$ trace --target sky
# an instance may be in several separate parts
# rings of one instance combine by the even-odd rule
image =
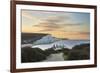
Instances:
[[[22,25],[22,32],[31,33],[43,33],[50,34],[54,37],[61,38],[74,39],[89,40],[90,36],[89,37],[90,33],[90,14],[88,13],[73,12],[69,12],[53,11],[42,11],[36,10],[38,11],[32,10],[22,10],[21,13],[22,23],[21,21]]]

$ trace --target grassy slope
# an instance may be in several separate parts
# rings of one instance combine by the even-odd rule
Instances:
[[[70,50],[69,54],[66,55],[68,61],[69,60],[83,60],[90,59],[90,44],[80,44],[82,45],[77,45],[72,48],[72,50]]]
[[[78,45],[74,46],[70,51],[68,48],[63,48],[60,50],[55,50],[52,48],[46,49],[45,51],[40,49],[41,48],[33,48],[27,47],[21,48],[21,58],[22,60],[20,61],[25,62],[39,62],[44,60],[51,54],[64,52],[63,53],[64,60],[85,60],[90,58],[90,45],[88,44],[80,44],[82,45]]]

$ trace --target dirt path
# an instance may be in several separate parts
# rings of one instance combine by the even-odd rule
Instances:
[[[48,56],[46,60],[43,61],[64,61],[63,54],[64,53],[58,53],[56,54],[52,54],[49,56]]]

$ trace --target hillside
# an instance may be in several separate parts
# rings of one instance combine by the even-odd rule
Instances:
[[[55,42],[59,40],[61,40],[57,38],[52,36],[53,35],[47,35],[38,40],[33,43],[34,45],[47,44]]]
[[[33,62],[43,62],[47,61],[45,62],[50,61],[61,61],[66,60],[64,61],[73,60],[86,60],[90,59],[90,44],[88,43],[89,44],[84,44],[76,45],[73,47],[72,48],[72,49],[67,48],[63,48],[63,46],[61,49],[57,50],[55,50],[55,47],[49,48],[45,50],[43,50],[40,48],[33,48],[27,47],[21,48],[21,61],[22,63]]]
[[[49,34],[45,34],[41,33],[43,34],[39,33],[21,33],[21,43],[24,44],[29,43],[27,44],[32,43],[35,41],[40,39],[44,36],[48,35]]]

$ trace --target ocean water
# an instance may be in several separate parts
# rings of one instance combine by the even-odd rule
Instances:
[[[72,47],[75,47],[73,46],[83,44],[90,43],[90,41],[88,40],[60,40],[62,41],[58,41],[48,44],[35,45],[32,45],[32,49],[33,48],[37,47],[42,49],[43,50],[50,48],[55,45],[60,46],[64,46],[64,48],[67,48],[72,49]],[[58,47],[58,49],[59,49],[59,48]]]

